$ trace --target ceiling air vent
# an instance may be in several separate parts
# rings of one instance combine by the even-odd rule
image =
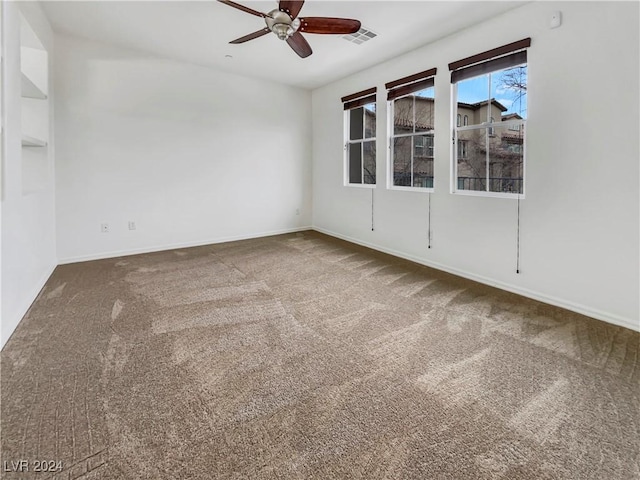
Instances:
[[[361,44],[374,38],[378,35],[370,30],[364,28],[360,28],[357,32],[348,35],[344,35],[342,38],[353,43],[357,44]]]

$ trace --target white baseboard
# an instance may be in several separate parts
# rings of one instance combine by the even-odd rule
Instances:
[[[246,235],[223,237],[171,244],[169,244],[107,252],[63,258],[59,258],[58,263],[61,265],[96,260],[148,253],[184,248],[194,247],[257,238],[298,232],[312,229],[312,226],[304,226],[277,230]]]
[[[24,303],[17,311],[14,317],[9,319],[3,318],[1,323],[12,325],[10,333],[5,337],[0,338],[0,349],[2,349],[8,340],[15,331],[19,324],[26,315],[28,311],[39,296],[46,283],[57,266],[56,264],[53,264],[47,268],[44,273],[27,296]]]
[[[436,269],[510,292],[548,304],[556,306],[606,322],[640,332],[640,324],[636,321],[616,315],[545,294],[495,280],[479,275],[447,266],[439,263],[430,261],[392,249],[337,233],[314,225],[312,229],[321,233],[401,258]]]

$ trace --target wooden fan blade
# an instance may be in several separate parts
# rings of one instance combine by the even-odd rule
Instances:
[[[298,32],[296,32],[286,40],[289,45],[301,58],[305,58],[312,54],[312,50],[310,46],[304,37]]]
[[[270,33],[269,29],[265,27],[266,28],[264,28],[260,30],[249,34],[229,42],[231,44],[238,44],[246,42]]]
[[[286,0],[280,0],[279,5],[279,10],[285,12],[290,15],[291,19],[295,19],[299,13],[304,3],[304,0],[296,0],[292,1]]]
[[[357,32],[361,26],[361,22],[357,20],[349,19],[322,17],[308,17],[306,18],[300,18],[300,25],[299,30],[305,33],[324,34],[348,34]]]
[[[240,10],[247,13],[264,18],[268,16],[267,15],[263,13],[257,11],[245,6],[241,5],[230,0],[218,0],[219,2]]]

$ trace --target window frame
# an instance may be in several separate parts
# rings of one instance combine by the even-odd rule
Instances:
[[[456,115],[458,111],[458,83],[467,79],[489,76],[489,94],[486,101],[491,102],[491,75],[523,65],[527,66],[527,80],[530,70],[528,58],[523,62],[513,65],[483,72],[476,75],[468,76],[459,81],[453,81],[454,74],[458,73],[457,70],[469,65],[473,68],[479,64],[485,63],[500,59],[510,53],[526,50],[530,45],[532,39],[528,38],[449,64],[449,68],[452,72],[451,91],[451,105],[450,127],[452,134],[452,153],[450,163],[451,167],[450,182],[450,193],[458,195],[518,199],[524,199],[526,194],[527,137],[526,130],[527,119],[519,119],[494,122],[487,121],[480,124],[464,126],[457,126]],[[466,190],[458,188],[458,159],[459,141],[458,132],[484,129],[486,141],[489,142],[490,132],[495,133],[494,127],[505,127],[511,131],[515,125],[522,134],[522,192],[493,192],[489,190],[491,182],[487,182],[486,190]],[[486,178],[490,179],[490,165],[489,154],[487,150],[486,173]],[[486,114],[489,120],[491,109],[489,103]],[[528,95],[526,101],[528,106]]]
[[[387,111],[388,115],[387,130],[387,189],[391,190],[423,192],[428,193],[433,193],[435,186],[435,175],[433,175],[432,183],[432,187],[421,187],[413,185],[413,164],[415,153],[414,137],[424,137],[430,135],[432,136],[433,165],[435,171],[435,155],[436,151],[435,144],[435,127],[429,130],[415,132],[395,135],[394,108],[394,101],[411,96],[416,96],[412,93],[397,98],[393,100],[387,101]],[[411,186],[402,186],[394,184],[394,152],[393,147],[395,138],[411,138]],[[415,117],[416,109],[414,103],[413,112],[413,122],[415,126]],[[435,87],[429,87],[434,89],[434,113],[435,111]],[[426,149],[429,147],[425,144],[422,148]]]
[[[454,147],[454,155],[455,161],[452,162],[453,166],[451,192],[452,194],[461,195],[502,198],[516,198],[525,199],[526,158],[526,135],[523,136],[522,153],[522,169],[523,173],[522,180],[522,193],[514,192],[515,193],[503,192],[493,192],[486,190],[469,190],[457,188],[458,182],[458,142],[466,140],[461,140],[456,136],[454,131],[455,146]],[[481,125],[470,126],[466,128],[461,127],[459,131],[470,131],[484,129],[488,132],[489,128],[487,124]],[[524,120],[503,121],[504,125],[499,125],[507,127],[511,124],[516,124],[520,126],[525,125]],[[488,172],[491,163],[487,162],[485,166]],[[490,178],[488,173],[486,177]],[[488,133],[484,134],[489,137]]]
[[[349,109],[343,108],[343,186],[347,187],[364,188],[376,188],[378,180],[377,155],[377,132],[378,134],[377,119],[378,110],[377,101],[377,88],[375,92],[368,91],[360,92],[376,96],[375,100]],[[351,112],[361,107],[366,112],[366,105],[375,105],[376,117],[376,124],[375,135],[372,137],[366,137],[366,131],[367,125],[365,116],[363,116],[362,126],[363,130],[361,139],[351,140],[350,136],[351,130]],[[374,183],[364,183],[364,169],[365,165],[364,158],[364,149],[365,143],[372,143],[376,151],[374,162],[376,166],[375,180]],[[361,177],[362,183],[350,183],[350,145],[360,144],[361,152]],[[355,94],[350,97],[361,98],[365,98],[370,95],[356,96],[359,94]],[[343,105],[349,97],[348,97],[343,97]]]
[[[516,198],[524,199],[526,191],[525,188],[527,148],[526,149],[527,137],[526,133],[522,137],[523,141],[522,148],[522,193],[496,192],[492,192],[488,190],[467,190],[458,188],[458,158],[459,142],[464,140],[459,139],[457,133],[461,131],[469,131],[485,129],[485,133],[487,140],[493,136],[488,132],[498,126],[505,127],[509,130],[514,126],[518,126],[518,131],[522,131],[526,129],[526,119],[519,120],[511,120],[489,123],[491,122],[484,122],[480,124],[458,127],[452,122],[451,128],[452,132],[453,153],[451,183],[451,188],[450,192],[457,195],[478,196],[500,198]],[[452,103],[451,107],[453,111],[457,111],[457,83],[452,85]],[[486,162],[487,173],[490,167],[490,162]],[[503,70],[496,70],[497,73]],[[489,184],[487,184],[487,189],[489,188]],[[490,178],[488,174],[486,178]]]
[[[436,131],[435,126],[436,110],[437,112],[435,89],[435,76],[437,72],[436,67],[385,84],[387,91],[387,129],[386,134],[387,150],[387,189],[392,190],[430,193],[434,192],[435,174],[432,178],[430,187],[414,186],[414,163],[415,151],[417,146],[414,138],[431,136],[431,143],[426,138],[422,147],[424,151],[432,154],[426,158],[431,158],[434,171],[435,169],[436,150],[435,141]],[[411,186],[395,185],[394,170],[394,141],[398,138],[411,138],[411,145],[409,149],[411,156]],[[415,131],[416,113],[415,101],[416,93],[433,88],[433,114],[434,125],[430,129],[422,131]],[[408,97],[413,97],[413,131],[408,133],[395,134],[395,101]]]

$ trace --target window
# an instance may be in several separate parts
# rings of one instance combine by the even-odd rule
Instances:
[[[458,162],[467,158],[468,140],[458,140]]]
[[[461,115],[459,114],[457,114],[457,120],[456,124],[458,127],[461,126]]]
[[[420,158],[424,157],[433,158],[433,135],[420,135],[414,137],[414,158]]]
[[[527,115],[527,48],[530,44],[529,38],[449,64],[454,102],[453,108],[458,120],[453,130],[455,148],[452,160],[453,181],[452,192],[472,192],[496,196],[513,196],[524,192],[525,134]],[[459,122],[461,108],[470,112],[462,127]]]
[[[463,126],[467,126],[468,125],[468,121],[469,119],[468,115],[464,115]]]
[[[368,90],[351,95],[342,98],[345,112],[344,122],[345,126],[345,185],[376,185],[376,120],[377,116],[376,105],[376,87]]]
[[[389,107],[389,130],[388,134],[389,142],[389,152],[388,161],[389,173],[388,188],[396,188],[426,189],[430,192],[433,188],[434,154],[434,128],[435,108],[434,85],[433,77],[437,69],[432,69],[411,76],[387,83]]]

